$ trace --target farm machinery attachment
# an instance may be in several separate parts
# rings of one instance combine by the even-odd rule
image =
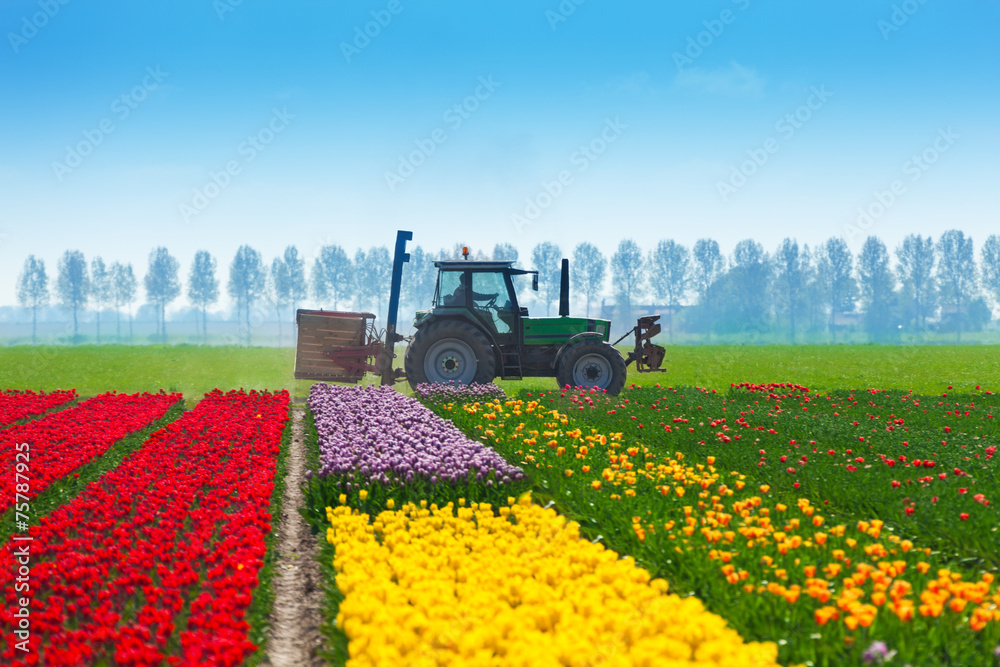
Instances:
[[[405,340],[396,330],[403,264],[409,261],[409,255],[406,251],[406,242],[412,239],[412,231],[398,231],[395,248],[388,313],[386,328],[380,332],[374,325],[375,315],[367,312],[351,312],[298,309],[296,315],[298,330],[294,375],[296,379],[330,382],[356,383],[362,380],[367,372],[380,374],[382,385],[391,385],[405,377],[401,369],[392,369],[395,343]]]
[[[368,372],[380,374],[383,386],[405,379],[414,387],[421,383],[488,383],[499,377],[508,380],[526,377],[555,377],[560,385],[594,387],[615,395],[625,385],[626,365],[634,361],[639,372],[660,370],[665,350],[651,341],[660,330],[657,315],[639,318],[637,326],[623,336],[635,335],[635,347],[626,360],[610,342],[611,321],[569,316],[569,260],[562,260],[558,317],[529,317],[527,308],[520,305],[515,287],[524,276],[531,275],[531,290],[538,291],[538,271],[515,268],[512,261],[469,261],[467,248],[463,248],[464,259],[435,261],[438,275],[431,307],[416,312],[413,324],[416,333],[406,339],[395,332],[403,264],[409,260],[405,242],[412,240],[412,232],[399,231],[397,235],[386,329],[380,333],[374,325],[375,315],[367,313],[297,310],[298,334],[294,376],[300,379],[358,383]],[[392,369],[396,342],[408,340],[403,369]]]
[[[652,343],[652,338],[661,331],[661,327],[657,320],[661,317],[658,315],[639,317],[637,325],[616,341],[616,345],[633,333],[635,337],[635,344],[634,349],[630,351],[625,361],[626,366],[634,361],[636,365],[636,370],[640,372],[665,372],[661,365],[665,356],[665,348]]]

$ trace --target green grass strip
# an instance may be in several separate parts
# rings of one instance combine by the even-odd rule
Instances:
[[[185,400],[181,399],[168,409],[164,416],[143,428],[128,435],[114,443],[104,454],[92,460],[61,479],[56,480],[30,502],[30,515],[29,526],[38,526],[41,519],[60,507],[73,501],[90,483],[95,482],[107,472],[117,467],[129,455],[140,448],[151,434],[169,424],[181,416],[185,410]],[[17,529],[15,507],[11,507],[0,519],[0,543],[5,543],[15,534],[27,532]]]

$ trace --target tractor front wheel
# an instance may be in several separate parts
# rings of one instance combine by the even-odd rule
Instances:
[[[602,341],[591,340],[579,343],[566,350],[561,359],[557,371],[557,381],[561,387],[594,387],[605,391],[609,394],[618,395],[624,386],[626,377],[626,366],[620,353],[611,345]]]
[[[452,382],[457,384],[490,383],[495,376],[495,358],[489,342],[483,333],[469,323],[443,320],[431,324],[419,330],[407,348],[404,361],[406,376],[412,388],[422,383],[445,383]]]

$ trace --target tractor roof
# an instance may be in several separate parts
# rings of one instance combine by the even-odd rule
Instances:
[[[470,270],[491,271],[509,269],[513,263],[513,260],[507,261],[485,261],[463,260],[443,260],[434,262],[435,266],[442,270],[447,271]]]

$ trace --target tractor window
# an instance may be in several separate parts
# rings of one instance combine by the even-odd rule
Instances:
[[[492,296],[496,294],[495,304],[497,308],[504,309],[511,309],[508,299],[507,288],[502,273],[472,273],[472,289],[476,293],[475,297],[478,301],[477,306],[489,301]]]
[[[440,274],[438,291],[439,297],[439,301],[437,305],[444,306],[464,306],[464,297],[459,293],[456,299],[456,293],[460,285],[460,278],[464,272],[456,271],[442,271]]]
[[[503,273],[497,272],[472,273],[472,284],[474,305],[482,317],[491,323],[494,330],[500,336],[512,333],[512,326],[516,318],[514,308],[510,302],[507,288]]]

